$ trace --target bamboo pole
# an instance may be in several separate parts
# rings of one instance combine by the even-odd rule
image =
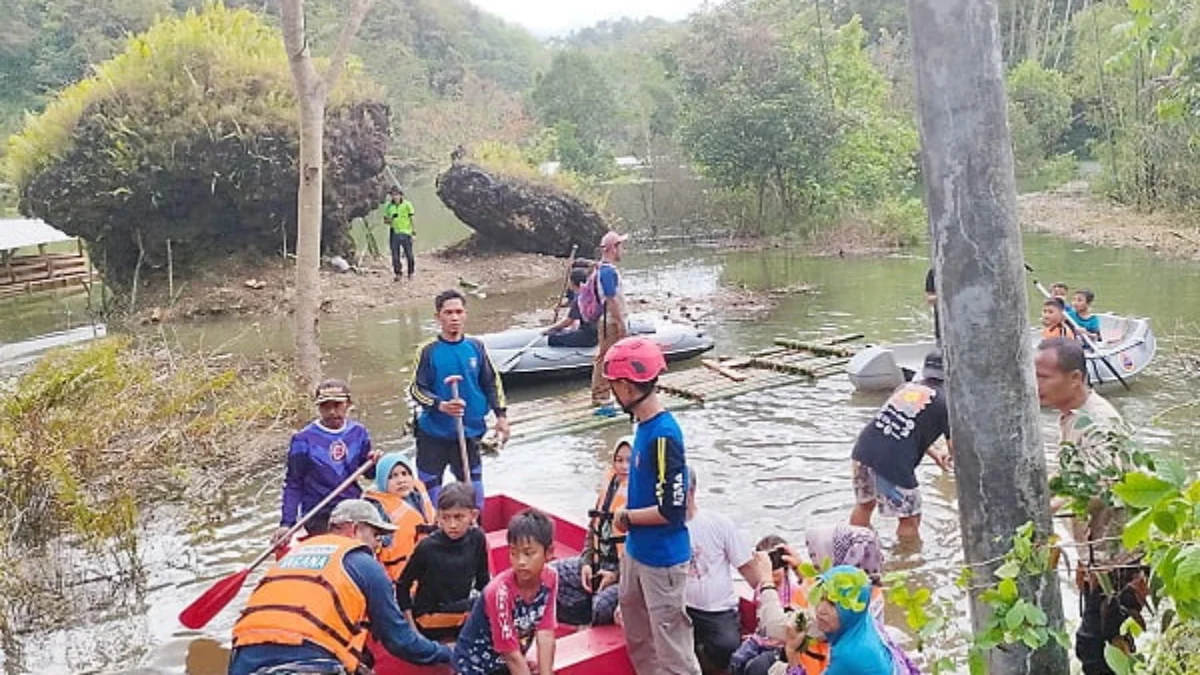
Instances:
[[[820,354],[836,356],[852,356],[855,350],[851,348],[797,340],[786,338],[776,338],[772,341],[777,345],[791,349],[812,351],[815,354]]]

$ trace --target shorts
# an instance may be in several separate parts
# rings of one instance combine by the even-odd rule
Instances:
[[[921,512],[922,500],[920,488],[904,488],[898,486],[879,475],[870,467],[854,461],[853,481],[856,503],[865,504],[873,501],[877,503],[880,514],[886,517],[905,518],[919,516]]]

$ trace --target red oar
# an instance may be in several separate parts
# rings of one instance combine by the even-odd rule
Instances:
[[[273,545],[256,558],[252,563],[242,570],[219,581],[182,611],[179,616],[180,623],[190,629],[198,629],[203,627],[237,595],[249,574],[270,556],[277,546]],[[331,492],[305,515],[280,538],[280,542],[286,542],[317,513],[352,484],[372,466],[375,460],[371,458]]]

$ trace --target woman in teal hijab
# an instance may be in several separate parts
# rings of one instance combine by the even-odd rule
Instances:
[[[843,565],[829,569],[819,577],[822,601],[815,608],[816,625],[826,637],[831,647],[829,662],[824,675],[889,675],[908,672],[904,664],[898,664],[890,648],[881,635],[869,611],[871,596],[871,581],[863,571],[853,566]]]

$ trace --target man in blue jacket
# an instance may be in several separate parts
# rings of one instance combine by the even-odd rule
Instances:
[[[458,481],[466,481],[461,464],[455,417],[461,417],[464,427],[470,467],[470,479],[474,487],[477,507],[482,511],[484,498],[479,442],[487,430],[486,416],[491,410],[496,416],[496,428],[501,445],[509,436],[505,397],[500,376],[491,362],[484,345],[480,340],[465,335],[466,308],[464,295],[452,289],[441,292],[435,299],[436,316],[441,328],[439,335],[418,348],[410,394],[420,408],[415,425],[418,476],[426,486],[432,502],[437,502],[445,468],[449,465]],[[445,379],[450,376],[461,376],[457,399]]]

